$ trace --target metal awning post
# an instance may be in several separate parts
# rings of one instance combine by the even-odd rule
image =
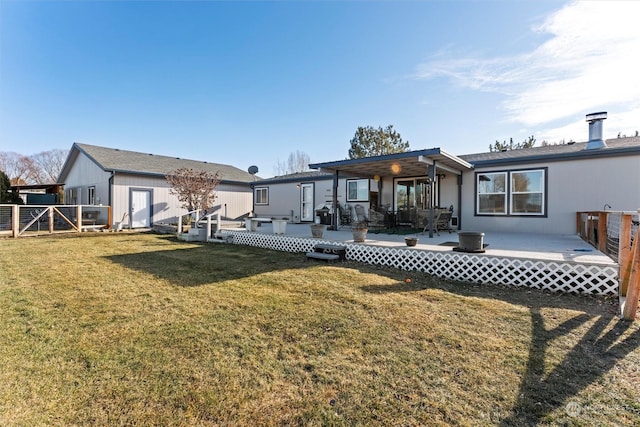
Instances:
[[[333,177],[332,194],[332,203],[333,207],[332,216],[332,230],[338,230],[338,200],[337,195],[339,179],[339,172],[340,171],[336,170]]]
[[[433,205],[434,198],[433,194],[434,192],[435,176],[436,162],[434,159],[432,166],[429,167],[429,174],[431,190],[430,193],[430,204],[431,204],[429,212],[429,237],[433,239],[434,233],[434,203]]]

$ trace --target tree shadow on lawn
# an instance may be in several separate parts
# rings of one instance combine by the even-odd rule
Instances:
[[[311,264],[305,262],[304,254],[287,253],[238,245],[202,243],[188,243],[183,246],[179,245],[168,249],[106,256],[105,258],[126,268],[147,273],[176,285],[188,287],[239,279],[273,271],[305,268]],[[173,238],[166,238],[179,243],[185,243]]]
[[[545,417],[557,408],[563,408],[569,417],[587,416],[588,408],[571,399],[611,369],[640,346],[640,328],[620,341],[620,337],[633,326],[631,322],[619,320],[610,327],[611,322],[617,317],[616,305],[595,297],[547,293],[542,291],[491,285],[480,285],[468,283],[455,283],[425,276],[424,283],[398,283],[392,286],[374,285],[362,287],[363,291],[375,293],[396,292],[409,292],[435,288],[465,297],[473,297],[499,300],[528,308],[531,316],[532,335],[526,369],[519,388],[517,400],[509,415],[501,419],[500,426],[536,425],[545,421]],[[544,369],[547,350],[554,340],[564,335],[576,333],[576,329],[589,322],[594,323],[553,370],[545,375]],[[580,311],[578,315],[553,328],[545,328],[545,319],[541,311],[546,308],[557,308]]]

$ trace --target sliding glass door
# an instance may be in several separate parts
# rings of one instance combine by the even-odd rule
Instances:
[[[397,215],[397,222],[401,224],[415,224],[416,216],[418,210],[430,209],[433,205],[432,188],[429,178],[425,177],[411,178],[400,179],[395,182],[395,208]]]

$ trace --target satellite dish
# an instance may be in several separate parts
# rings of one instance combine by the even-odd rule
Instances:
[[[259,170],[257,166],[253,165],[248,168],[248,173],[252,174],[250,175],[255,175]]]

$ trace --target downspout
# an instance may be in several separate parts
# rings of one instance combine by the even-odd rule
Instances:
[[[247,216],[251,217],[254,217],[255,207],[255,191],[254,187],[255,183],[250,181],[249,186],[251,188],[252,194],[252,208],[250,214]]]
[[[461,171],[461,175],[457,175],[458,193],[458,219],[457,230],[461,230],[462,207],[462,188],[463,176]]]
[[[111,218],[108,218],[109,227],[111,227],[113,223],[114,225],[113,218],[113,213],[114,215],[113,209],[112,198],[114,181],[115,175],[115,171],[111,171],[111,174],[108,180],[108,198],[107,205],[111,207],[110,208]]]

